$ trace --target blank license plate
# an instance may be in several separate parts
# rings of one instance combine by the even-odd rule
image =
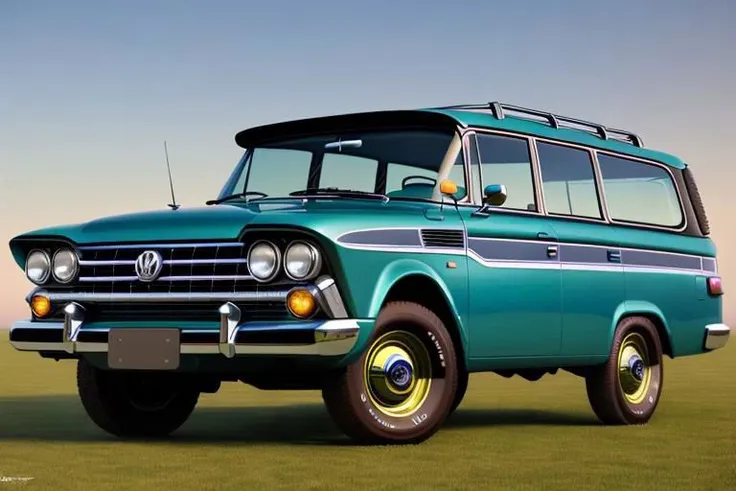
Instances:
[[[179,367],[180,347],[180,331],[176,329],[113,329],[109,331],[108,344],[108,364],[110,368],[117,369],[142,370],[174,370]]]

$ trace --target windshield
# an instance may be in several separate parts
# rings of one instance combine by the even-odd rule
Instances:
[[[307,189],[326,188],[384,194],[391,198],[431,199],[440,167],[454,135],[448,132],[399,130],[401,131],[361,132],[316,136],[273,142],[248,149],[221,192],[219,198],[244,193],[252,193],[247,199],[262,199],[286,197],[293,193]],[[448,177],[457,183],[459,189],[454,198],[461,200],[466,197],[465,174],[461,151]]]

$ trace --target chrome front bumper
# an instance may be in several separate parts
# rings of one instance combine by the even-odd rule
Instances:
[[[713,350],[721,348],[725,346],[730,336],[730,328],[724,324],[708,324],[705,328],[704,350]]]
[[[298,355],[339,356],[347,353],[354,347],[362,322],[352,319],[336,319],[317,322],[297,322],[293,323],[263,322],[245,323],[233,328],[219,331],[190,329],[180,329],[181,336],[180,354],[221,355],[230,358],[240,355]],[[108,353],[109,328],[94,328],[84,329],[80,326],[70,330],[67,324],[60,322],[39,322],[24,320],[13,324],[9,335],[11,345],[18,350],[23,351],[73,353]],[[271,338],[276,339],[281,335],[285,337],[299,331],[313,334],[313,342],[294,343],[273,341],[268,343],[239,341],[240,335],[244,338],[254,335],[268,334]],[[51,340],[58,337],[59,341]]]
[[[213,320],[219,319],[219,329],[180,329],[180,354],[212,354],[232,358],[238,355],[300,355],[337,356],[347,354],[356,343],[361,326],[370,326],[370,321],[347,318],[347,312],[334,281],[328,277],[320,277],[308,288],[315,298],[320,308],[330,318],[325,320],[240,322],[243,313],[236,303],[243,300],[256,301],[285,301],[289,291],[214,293],[168,294],[163,293],[93,294],[56,293],[37,289],[28,296],[28,301],[34,295],[45,295],[54,304],[64,303],[64,321],[47,321],[21,320],[12,325],[9,336],[11,345],[21,351],[72,353],[107,353],[110,328],[85,324],[85,304],[97,302],[151,302],[224,301],[218,309],[213,311]]]

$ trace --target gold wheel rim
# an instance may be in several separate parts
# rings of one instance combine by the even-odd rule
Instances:
[[[645,339],[638,333],[630,333],[623,340],[620,348],[618,357],[619,381],[619,386],[626,401],[631,404],[639,404],[644,400],[651,384],[652,374],[651,362]]]
[[[432,365],[429,351],[423,342],[415,335],[406,331],[397,330],[381,335],[369,348],[364,366],[364,383],[369,400],[383,414],[394,417],[403,417],[410,416],[420,408],[425,401],[430,391],[432,374]]]

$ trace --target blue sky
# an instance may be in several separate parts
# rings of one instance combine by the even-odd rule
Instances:
[[[736,3],[732,0],[648,2],[534,1],[383,1],[359,2],[315,1],[71,1],[0,0],[0,240],[45,225],[86,220],[96,216],[162,207],[169,200],[162,141],[168,140],[178,198],[186,205],[197,205],[215,196],[241,154],[232,137],[244,127],[281,120],[343,112],[497,100],[549,110],[639,132],[647,145],[680,155],[693,165],[714,223],[714,236],[724,256],[722,262],[736,282],[736,238],[729,213],[736,165],[728,144],[736,129],[734,83],[736,72]],[[30,287],[7,253],[0,255],[0,275],[9,278],[0,289],[0,316],[22,314],[22,298]]]

